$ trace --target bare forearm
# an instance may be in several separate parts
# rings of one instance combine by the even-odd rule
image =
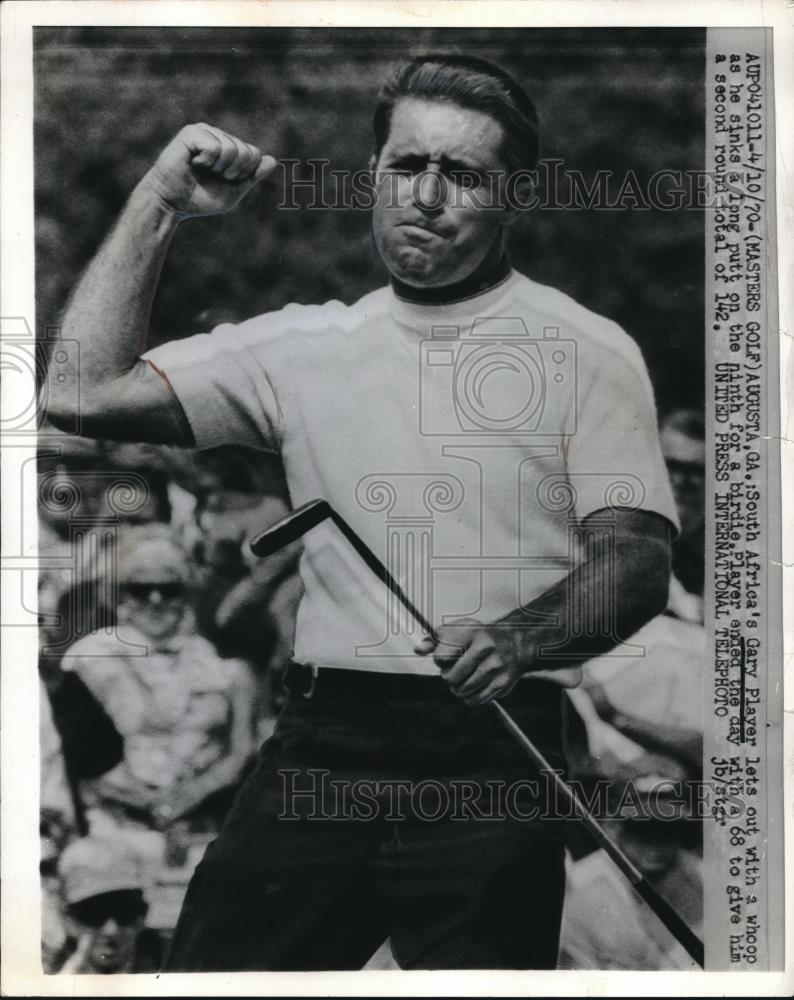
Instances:
[[[192,433],[171,386],[162,373],[142,360],[152,303],[164,259],[179,219],[224,213],[234,207],[252,186],[275,167],[275,159],[217,129],[201,123],[184,127],[167,146],[131,196],[119,220],[78,285],[62,323],[62,339],[75,342],[79,350],[66,347],[49,377],[45,402],[49,418],[57,426],[89,435],[188,446],[193,444]]]
[[[583,562],[561,581],[527,606],[519,608],[499,620],[494,630],[513,655],[531,671],[575,666],[606,652],[628,638],[666,606],[670,554],[662,541],[632,541],[602,542],[592,548]]]
[[[576,666],[616,645],[665,608],[670,570],[669,524],[663,517],[643,511],[616,509],[592,522],[585,519],[581,526],[581,556],[571,574],[529,604],[487,625],[464,619],[454,624],[441,626],[415,644],[415,652],[421,656],[431,654],[453,692],[468,705],[478,705],[508,695],[523,674]]]
[[[62,337],[79,342],[79,358],[73,357],[71,370],[66,373],[71,382],[50,385],[50,399],[56,403],[59,396],[75,399],[75,386],[83,415],[106,410],[119,386],[119,380],[141,365],[140,355],[145,348],[151,306],[162,266],[178,221],[177,216],[162,205],[143,180],[134,191],[116,225],[83,276],[66,311],[62,326]]]
[[[87,348],[83,366],[89,378],[128,371],[137,361],[145,346],[151,307],[163,263],[179,220],[174,212],[164,207],[150,189],[145,178],[133,192],[118,222],[79,284],[64,321],[64,336],[77,335]]]

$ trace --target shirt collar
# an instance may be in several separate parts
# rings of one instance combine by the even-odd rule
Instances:
[[[393,277],[391,283],[394,293],[400,300],[423,305],[449,305],[468,300],[502,284],[511,275],[511,267],[506,255],[503,252],[496,265],[482,274],[475,274],[459,282],[439,288],[420,289],[408,285]]]
[[[502,280],[485,290],[454,302],[422,303],[406,300],[397,295],[392,287],[389,290],[391,294],[390,313],[398,323],[416,333],[428,336],[432,328],[438,326],[458,326],[462,329],[470,326],[474,318],[500,315],[500,309],[504,307],[504,300],[519,277],[511,268]]]

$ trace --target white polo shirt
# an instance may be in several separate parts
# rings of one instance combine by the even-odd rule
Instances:
[[[497,287],[454,304],[416,304],[399,299],[389,287],[375,291],[349,307],[335,300],[319,306],[296,305],[154,349],[147,356],[166,374],[183,407],[200,449],[231,443],[282,452],[293,507],[318,498],[326,499],[385,563],[435,626],[467,616],[488,623],[530,602],[569,573],[577,557],[573,527],[595,511],[627,506],[655,512],[679,526],[659,443],[652,388],[638,347],[616,324],[590,312],[560,292],[513,272]],[[325,524],[307,534],[300,569],[305,591],[297,616],[294,659],[322,667],[435,674],[432,658],[415,656],[411,648],[421,633],[332,526]],[[560,683],[575,683],[579,671],[555,671]]]

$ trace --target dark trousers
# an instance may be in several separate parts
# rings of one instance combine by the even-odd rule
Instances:
[[[436,678],[391,679],[382,693],[369,681],[357,699],[324,690],[322,676],[310,700],[291,694],[274,732],[237,797],[219,837],[209,847],[190,884],[167,962],[168,971],[321,970],[360,968],[388,934],[398,964],[405,969],[500,968],[555,968],[564,890],[564,836],[562,820],[534,815],[547,808],[546,784],[506,735],[488,707],[467,708]],[[560,688],[544,682],[522,681],[504,704],[555,765],[560,768]]]

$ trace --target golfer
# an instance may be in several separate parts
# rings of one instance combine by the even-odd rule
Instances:
[[[167,967],[182,971],[357,969],[388,934],[401,968],[555,968],[564,888],[564,834],[538,778],[485,705],[498,698],[555,766],[561,767],[561,704],[565,686],[577,684],[583,661],[616,645],[665,607],[676,512],[660,450],[652,390],[637,346],[616,324],[512,270],[505,251],[506,232],[528,200],[526,178],[538,156],[538,115],[524,90],[502,70],[474,57],[429,55],[403,65],[380,95],[374,114],[373,237],[390,283],[353,304],[297,305],[141,353],[159,275],[175,229],[183,220],[227,212],[276,167],[274,157],[210,124],[191,124],[177,133],[139,185],[72,297],[62,334],[80,341],[79,410],[84,434],[202,448],[234,443],[282,453],[293,507],[320,497],[330,502],[404,585],[425,581],[415,596],[436,626],[433,636],[413,634],[395,617],[383,589],[329,525],[305,535],[293,662],[287,670],[288,704],[188,890]],[[60,425],[73,418],[76,370],[49,384],[49,416]]]

